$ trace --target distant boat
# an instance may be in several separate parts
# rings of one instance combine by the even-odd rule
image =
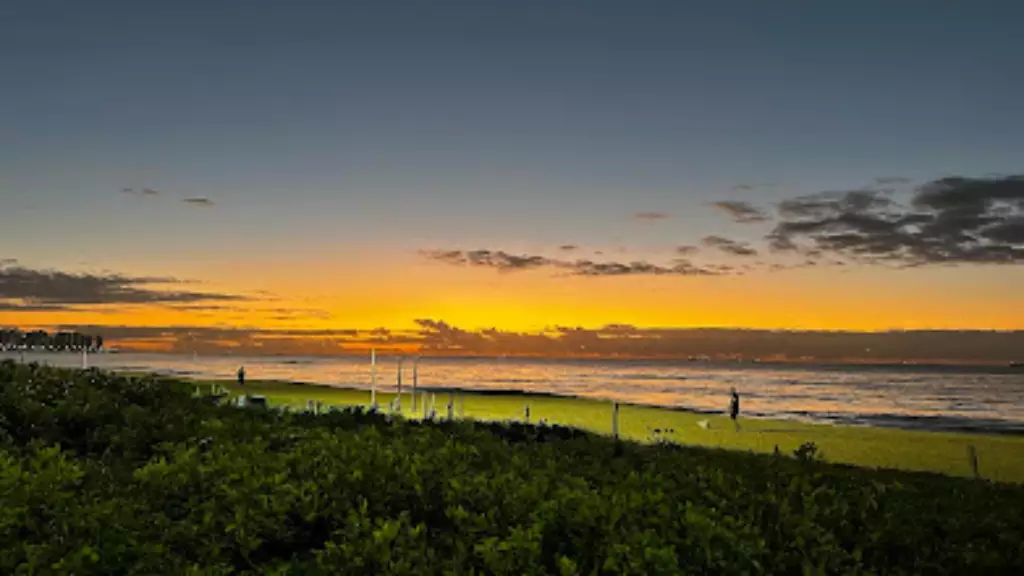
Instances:
[[[1010,362],[1009,365],[1010,368],[1024,368],[1024,361],[1017,361],[1013,362]]]

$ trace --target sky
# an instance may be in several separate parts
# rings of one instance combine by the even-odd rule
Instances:
[[[0,326],[188,327],[259,331],[421,330],[426,320],[464,329],[536,334],[559,327],[726,328],[848,331],[1024,329],[1024,118],[1020,2],[604,1],[217,2],[61,1],[5,2],[0,15]]]

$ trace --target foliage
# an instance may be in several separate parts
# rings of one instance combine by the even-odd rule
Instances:
[[[95,371],[69,371],[0,362],[0,574],[186,574],[586,574],[1017,573],[1024,562],[1024,487],[937,476],[856,469],[817,462],[813,446],[802,447],[802,459],[694,448],[618,442],[570,428],[464,422],[414,422],[357,409],[320,414],[233,408],[193,394],[190,385],[168,379],[123,377]]]

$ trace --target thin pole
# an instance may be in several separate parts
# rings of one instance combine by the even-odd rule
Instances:
[[[375,348],[371,348],[371,404],[372,408],[377,409],[376,390],[376,361]]]
[[[87,350],[83,347],[82,354],[82,368],[83,370],[88,369],[88,365]]]
[[[397,369],[397,405],[398,411],[401,411],[402,384],[402,367],[404,358],[400,357],[398,360]]]
[[[613,433],[613,437],[618,440],[619,436],[619,404],[617,401],[613,403],[613,419],[612,423]]]
[[[418,356],[413,359],[413,375],[412,398],[412,409],[414,413],[417,409],[417,402],[418,380],[418,366],[419,358]]]

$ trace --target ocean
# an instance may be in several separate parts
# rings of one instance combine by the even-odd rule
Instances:
[[[728,405],[730,388],[735,387],[741,396],[744,416],[849,424],[940,430],[971,430],[1024,434],[1024,370],[997,367],[810,365],[628,360],[580,360],[489,358],[421,358],[418,369],[419,385],[426,388],[458,388],[468,390],[528,392],[611,400],[708,412],[724,412]],[[245,365],[248,380],[270,379],[369,389],[371,378],[370,358],[340,357],[253,357],[122,353],[88,355],[89,366],[119,371],[143,371],[203,379],[234,379],[239,366]],[[57,366],[80,367],[81,355],[66,353],[26,353],[23,359]],[[398,368],[397,357],[379,357],[377,367],[378,390],[394,389]],[[403,383],[412,384],[412,360],[404,360]],[[0,358],[19,359],[19,353],[0,353]]]

